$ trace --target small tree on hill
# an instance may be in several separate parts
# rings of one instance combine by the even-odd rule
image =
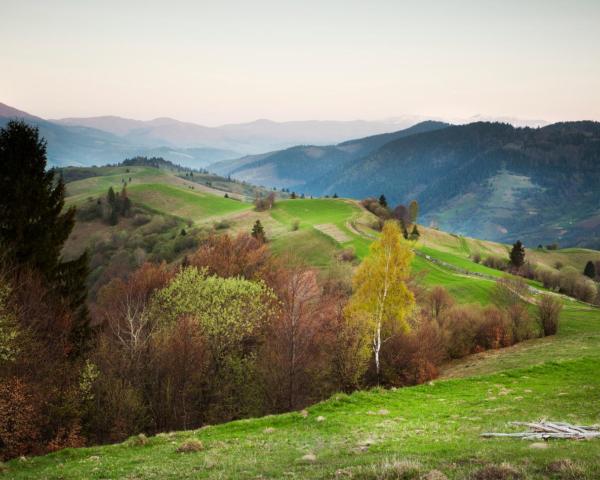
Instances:
[[[257,219],[253,227],[251,234],[254,238],[262,242],[265,242],[266,240],[264,229],[259,219]]]
[[[514,245],[510,253],[510,262],[513,267],[518,269],[524,265],[525,259],[525,250],[522,243],[519,239]]]
[[[380,353],[382,345],[394,332],[411,330],[406,317],[415,305],[414,295],[408,288],[406,284],[410,273],[410,264],[414,254],[402,240],[400,231],[396,222],[388,221],[384,226],[380,238],[372,243],[368,255],[360,265],[353,279],[354,292],[346,308],[346,312],[349,317],[366,322],[371,336],[374,362],[378,381],[380,374]]]
[[[592,261],[588,261],[584,269],[584,275],[592,279],[594,279],[596,275],[596,269],[594,264]]]
[[[385,196],[386,195],[381,194],[379,198],[379,204],[383,207],[387,208],[388,204],[387,205],[387,200]]]
[[[107,200],[108,204],[113,208],[116,202],[116,195],[112,186],[110,186],[108,190],[107,196]]]
[[[290,196],[290,199],[296,199],[297,197],[297,196],[295,192],[292,192]]]
[[[132,207],[131,201],[128,196],[126,185],[122,188],[120,196],[121,202],[121,215],[126,216],[128,216],[131,212],[131,205]]]

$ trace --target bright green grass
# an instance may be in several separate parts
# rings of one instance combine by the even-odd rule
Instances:
[[[76,203],[88,197],[106,193],[111,186],[117,191],[120,191],[123,185],[123,180],[128,182],[130,177],[134,185],[139,183],[158,182],[166,180],[167,174],[157,169],[148,167],[102,167],[97,170],[101,175],[71,182],[66,185],[68,203]]]
[[[444,252],[420,245],[419,249],[425,254],[470,272],[479,273],[499,278],[505,275],[505,273],[498,270],[487,267],[484,265],[478,264],[470,260],[470,259],[458,256],[451,253]]]
[[[299,228],[315,230],[314,225],[333,224],[349,237],[350,241],[338,243],[343,248],[352,247],[359,258],[363,258],[368,252],[369,240],[355,233],[348,228],[348,222],[359,217],[363,212],[360,207],[349,201],[338,199],[297,199],[293,200],[286,200],[277,202],[271,214],[274,219],[291,227],[295,221],[299,221]]]
[[[273,252],[278,255],[287,254],[292,254],[302,259],[310,265],[317,267],[326,267],[330,265],[334,258],[338,247],[336,242],[330,237],[315,229],[301,229],[294,232],[290,232],[277,237],[270,243],[270,247]]]
[[[424,286],[430,287],[439,285],[444,287],[453,295],[457,302],[462,303],[477,303],[485,305],[489,302],[491,292],[495,285],[493,281],[486,279],[466,276],[459,274],[439,265],[429,262],[420,256],[415,256],[412,263],[412,270],[421,278],[419,274],[423,275],[421,280]]]
[[[353,203],[336,199],[299,199],[278,202],[271,214],[275,220],[290,226],[294,220],[300,220],[300,231],[273,239],[273,248],[275,252],[291,251],[313,265],[322,267],[330,264],[334,257],[336,244],[341,248],[352,246],[360,259],[367,255],[372,239],[357,234],[347,227],[349,221],[361,214],[361,209]],[[425,286],[443,285],[461,303],[474,303],[485,304],[489,303],[490,293],[494,286],[494,282],[487,279],[471,277],[457,273],[448,268],[427,261],[421,257],[415,256],[412,265],[413,271],[423,273],[422,282]],[[463,257],[424,246],[419,246],[420,250],[430,256],[467,270],[486,274],[500,278],[504,273],[475,263]],[[334,224],[350,237],[351,241],[340,244],[313,228],[315,224]]]
[[[285,200],[277,202],[275,207],[272,212],[273,217],[282,222],[291,224],[294,219],[299,219],[301,222],[300,227],[311,225],[329,223],[333,223],[340,227],[345,227],[345,223],[352,215],[360,212],[360,210],[356,205],[342,200],[332,199],[297,199],[293,200]]]
[[[215,217],[250,209],[251,205],[246,203],[202,192],[202,193],[166,184],[147,184],[135,185],[128,188],[129,195],[133,201],[146,205],[156,211],[199,222]]]
[[[296,413],[235,422],[193,431],[153,437],[147,445],[135,447],[122,445],[67,450],[22,462],[16,460],[9,463],[9,476],[14,479],[37,478],[83,479],[122,478],[157,479],[193,478],[238,479],[269,478],[331,479],[343,473],[358,472],[367,465],[376,465],[392,459],[417,461],[423,473],[435,467],[452,479],[463,479],[482,466],[507,462],[530,478],[546,478],[548,465],[555,460],[568,458],[582,470],[577,478],[596,478],[599,474],[600,441],[579,442],[551,441],[545,449],[530,449],[530,442],[510,439],[482,440],[479,435],[484,432],[513,430],[507,422],[536,420],[543,417],[580,424],[594,424],[600,421],[600,382],[595,359],[582,359],[565,362],[550,362],[540,366],[480,377],[444,381],[393,391],[359,392],[349,396],[341,394],[310,408],[307,419]],[[190,437],[201,440],[205,447],[203,451],[189,454],[176,453],[177,446]],[[315,463],[301,460],[308,452],[316,455]],[[322,416],[326,419],[318,423],[317,416]]]

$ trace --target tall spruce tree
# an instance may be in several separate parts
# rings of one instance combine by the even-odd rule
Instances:
[[[381,206],[387,208],[388,204],[387,205],[387,200],[384,194],[381,194],[378,201]]]
[[[523,245],[521,241],[517,240],[512,249],[510,253],[510,262],[513,267],[517,269],[524,265],[525,259],[525,250]]]
[[[75,208],[64,209],[65,187],[62,178],[52,170],[47,170],[46,143],[44,139],[40,139],[38,130],[21,121],[10,121],[0,132],[0,245],[6,253],[6,259],[19,267],[29,267],[41,273],[46,280],[51,291],[60,296],[74,314],[73,323],[69,332],[75,354],[80,353],[91,335],[88,312],[85,303],[86,293],[85,280],[87,276],[87,257],[86,253],[74,261],[62,262],[61,253],[63,245],[74,227]]]

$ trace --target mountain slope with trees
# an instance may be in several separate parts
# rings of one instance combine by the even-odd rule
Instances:
[[[452,127],[392,141],[367,157],[351,162],[343,176],[320,179],[306,188],[326,194],[337,193],[345,196],[362,197],[384,193],[393,202],[406,202],[415,197],[423,207],[423,219],[443,229],[467,235],[503,241],[513,241],[519,237],[528,244],[555,241],[570,245],[599,246],[600,240],[600,122],[570,122],[551,125],[540,129],[518,128],[503,124],[478,123]]]
[[[432,131],[447,127],[447,123],[432,121],[425,121],[403,130],[343,142],[336,145],[319,146],[315,145],[304,145],[292,147],[287,149],[220,162],[211,165],[209,169],[220,175],[231,175],[242,180],[261,185],[298,190],[308,193],[319,194],[319,190],[312,189],[307,186],[321,178],[329,178],[341,177],[349,163],[362,157],[376,150],[390,141],[423,132]]]

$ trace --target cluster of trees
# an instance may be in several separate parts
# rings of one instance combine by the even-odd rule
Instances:
[[[97,219],[101,219],[106,223],[110,225],[117,225],[122,217],[131,217],[134,211],[132,202],[127,193],[127,185],[125,181],[120,192],[116,192],[112,186],[109,188],[105,197],[99,197],[94,201],[90,198],[87,203],[77,210],[77,216],[78,220],[89,221]]]
[[[85,254],[68,262],[61,261],[61,250],[74,225],[75,210],[64,208],[64,183],[51,171],[46,170],[46,144],[39,139],[37,130],[21,122],[12,121],[0,133],[0,189],[3,193],[0,202],[0,347],[0,457],[6,458],[30,452],[35,453],[83,444],[81,415],[88,407],[90,382],[94,375],[94,369],[85,359],[92,346],[93,328],[86,305],[85,279],[87,274],[87,258]]]
[[[107,217],[109,224],[116,225],[119,221],[119,217],[130,217],[132,204],[127,194],[126,185],[125,183],[120,192],[115,192],[112,186],[108,189],[105,206],[106,214],[103,213],[103,218]]]
[[[385,222],[390,219],[394,219],[398,221],[402,230],[402,233],[405,239],[416,240],[420,237],[420,233],[418,229],[417,222],[419,211],[419,205],[416,200],[412,200],[408,207],[401,204],[397,205],[393,210],[389,207],[386,197],[382,194],[378,199],[371,197],[364,199],[361,203],[365,208],[378,217],[378,222],[374,226],[377,230],[381,230]]]
[[[271,192],[265,196],[258,193],[257,194],[254,201],[255,209],[257,211],[264,211],[272,209],[275,203],[275,192]]]
[[[488,256],[482,261],[486,266],[505,271],[527,278],[536,280],[543,284],[545,288],[553,290],[586,302],[600,304],[600,284],[596,281],[596,265],[591,260],[587,262],[582,274],[573,267],[564,267],[558,262],[555,269],[533,264],[527,261],[525,248],[520,240],[513,245],[508,258],[504,258],[496,256]],[[600,261],[596,263],[600,266]]]
[[[172,162],[161,157],[155,157],[137,156],[123,161],[115,166],[123,166],[127,167],[136,166],[150,167],[160,169],[166,169],[181,172],[186,172],[186,176],[190,175],[192,178],[194,171],[201,173],[206,171],[194,170]]]

